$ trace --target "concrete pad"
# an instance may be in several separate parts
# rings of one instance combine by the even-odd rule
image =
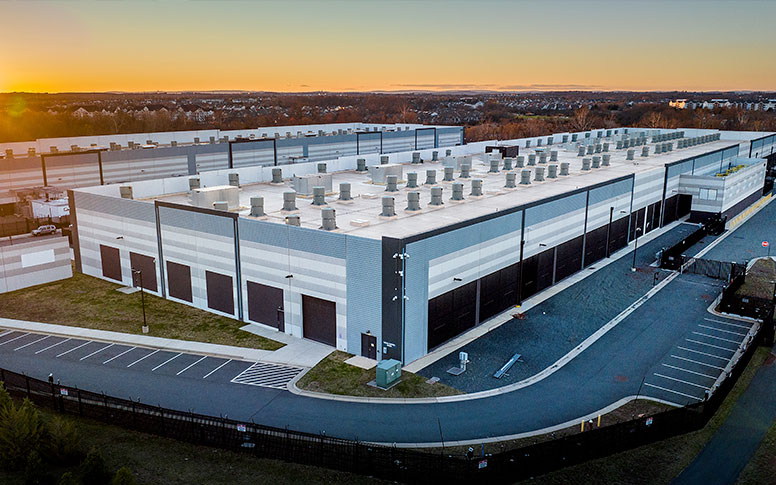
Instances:
[[[360,356],[355,356],[343,361],[347,364],[353,365],[353,366],[368,370],[373,368],[377,366],[377,361],[366,357]]]

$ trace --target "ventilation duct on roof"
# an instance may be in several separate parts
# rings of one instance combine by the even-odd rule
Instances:
[[[438,151],[432,151],[432,161],[438,161],[438,157],[439,153]]]
[[[535,181],[540,182],[540,181],[544,181],[544,167],[537,167],[535,170]]]
[[[577,156],[579,157],[584,156],[586,151],[584,146],[579,146],[578,154]]]
[[[384,196],[382,199],[382,209],[381,216],[386,217],[391,217],[395,216],[395,211],[394,198],[390,196]]]
[[[416,188],[418,187],[417,182],[417,178],[418,174],[415,172],[411,172],[407,174],[407,181],[406,188]]]
[[[416,164],[421,163],[420,153],[418,152],[413,152],[412,155],[412,162],[410,163]]]
[[[551,162],[555,162],[558,161],[558,151],[554,150],[550,152],[550,160]]]
[[[321,210],[322,226],[320,227],[324,230],[329,231],[337,229],[336,222],[336,210],[330,207],[326,207]]]
[[[635,151],[634,149],[628,149],[627,151],[626,160],[632,160],[634,159]]]
[[[499,171],[499,161],[497,160],[490,160],[490,166],[489,173],[498,173]]]
[[[255,196],[250,198],[250,202],[251,206],[250,215],[256,217],[261,217],[265,215],[264,210],[264,198],[260,196]]]
[[[346,182],[342,182],[339,186],[339,200],[343,201],[352,200],[351,191],[351,184]]]
[[[125,185],[119,187],[120,191],[120,194],[121,198],[128,199],[133,199],[133,190],[132,186]]]
[[[200,177],[196,176],[198,177],[192,177],[188,179],[189,185],[189,190],[199,189],[201,185]]]
[[[239,178],[239,174],[237,173],[229,173],[228,175],[229,185],[232,186],[239,187],[240,185]]]
[[[425,184],[428,185],[435,185],[436,183],[436,170],[432,169],[428,169],[427,171],[426,169],[426,179]]]
[[[388,164],[389,162],[389,156],[387,155],[381,155],[380,158],[380,164],[383,165]]]
[[[282,177],[282,169],[280,168],[272,168],[271,172],[272,176],[272,181],[270,182],[276,184],[280,184],[283,182]]]
[[[286,224],[292,226],[300,226],[301,224],[301,220],[299,215],[289,215],[285,217]]]
[[[536,164],[536,155],[534,154],[529,154],[528,157],[528,166],[535,166]]]
[[[583,158],[582,163],[582,170],[585,171],[589,171],[591,168],[591,159],[589,158]]]
[[[451,200],[456,201],[460,201],[464,199],[463,194],[463,184],[459,182],[457,182],[452,184],[452,195]]]
[[[567,162],[561,162],[560,167],[560,175],[563,176],[568,176],[569,174],[569,163]]]
[[[508,188],[515,188],[516,186],[516,174],[513,172],[509,172],[507,173],[506,174],[506,180],[505,187]]]
[[[297,210],[296,203],[295,205],[296,199],[296,193],[288,191],[283,193],[283,204],[282,211],[293,211]]]
[[[470,196],[481,196],[483,195],[482,186],[482,180],[478,179],[474,179],[473,181],[472,179],[471,192]]]
[[[523,169],[521,172],[521,177],[520,184],[522,185],[526,185],[531,184],[531,170],[527,169]]]
[[[386,192],[397,192],[398,190],[397,184],[398,182],[398,177],[395,175],[388,175],[386,179]]]
[[[516,168],[523,168],[525,165],[525,157],[523,156],[518,156],[516,160]]]
[[[549,166],[548,164],[548,173],[547,178],[552,179],[558,178],[557,177],[558,165],[554,164],[550,164]]]
[[[506,171],[512,170],[513,166],[513,158],[505,158],[504,161],[503,170]]]
[[[602,166],[609,166],[610,164],[610,159],[611,155],[609,154],[606,154],[602,155]]]
[[[469,178],[470,176],[470,165],[468,164],[462,164],[461,167],[461,171],[459,177],[460,178]]]
[[[453,167],[444,167],[444,174],[443,181],[453,181]]]
[[[407,194],[407,202],[408,204],[405,210],[410,211],[417,211],[421,209],[420,204],[420,192],[416,191],[412,191]]]
[[[312,205],[317,206],[321,206],[326,205],[325,196],[325,187],[319,186],[314,186],[313,189],[313,196]]]
[[[327,173],[327,164],[322,162],[317,164],[317,169],[318,173],[323,174]]]
[[[600,168],[600,156],[593,156],[592,159],[592,168],[596,169],[599,168]]]
[[[537,161],[541,164],[546,164],[547,162],[547,153],[545,152],[539,154],[539,161]]]
[[[442,187],[436,186],[431,188],[431,199],[428,205],[434,206],[438,206],[443,205],[442,194]]]

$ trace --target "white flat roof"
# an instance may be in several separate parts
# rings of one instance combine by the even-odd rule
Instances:
[[[403,164],[404,180],[408,172],[418,172],[418,188],[408,189],[405,183],[400,183],[398,192],[385,192],[385,186],[372,184],[368,174],[349,171],[332,173],[332,187],[336,193],[341,182],[350,182],[353,201],[338,201],[336,195],[326,196],[327,206],[336,209],[337,232],[378,239],[384,236],[403,238],[507,209],[594,185],[621,177],[662,167],[666,164],[735,145],[736,141],[720,140],[656,155],[652,154],[654,146],[649,144],[650,156],[646,158],[640,156],[641,146],[635,147],[635,160],[626,160],[626,149],[616,150],[614,142],[610,143],[610,166],[582,172],[582,159],[594,156],[577,157],[577,149],[565,149],[560,145],[551,145],[550,150],[558,150],[558,164],[569,161],[569,176],[547,179],[547,165],[537,165],[545,167],[545,182],[535,182],[533,172],[531,185],[520,185],[520,169],[516,169],[517,188],[505,189],[505,172],[488,173],[489,165],[474,156],[470,179],[460,179],[456,170],[454,182],[463,182],[465,200],[451,202],[452,182],[442,182],[444,166],[440,163]],[[283,192],[292,191],[294,187],[289,179],[282,184],[260,183],[242,185],[240,192],[240,208],[231,211],[250,219],[250,197],[263,196],[266,215],[262,220],[282,224],[289,213],[282,211]],[[312,199],[297,196],[296,204],[302,227],[319,229],[321,225],[320,206],[312,206]],[[437,171],[437,185],[443,187],[443,206],[429,206],[430,186],[423,185],[429,168]],[[144,199],[191,205],[188,193],[178,193]],[[396,217],[382,218],[382,199],[386,194],[395,197]],[[420,211],[405,211],[409,191],[420,191]],[[483,197],[470,197],[472,179],[482,179]],[[521,148],[520,154],[526,156],[535,152],[533,148]],[[537,167],[524,167],[533,170]]]

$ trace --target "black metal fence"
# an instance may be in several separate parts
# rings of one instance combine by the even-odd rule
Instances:
[[[723,232],[727,218],[726,216],[716,215],[705,222],[695,231],[684,238],[673,246],[662,251],[660,265],[661,268],[671,270],[678,270],[682,265],[685,251],[700,241],[707,235],[717,235]]]
[[[473,480],[510,483],[592,459],[599,458],[702,428],[720,405],[751,357],[759,340],[759,335],[708,401],[504,452],[480,458],[466,459],[462,456],[451,456],[443,450],[436,453],[384,446],[265,426],[259,424],[172,410],[35,379],[22,374],[0,369],[0,379],[13,396],[28,398],[38,405],[54,409],[62,413],[86,417],[131,429],[199,444],[252,453],[256,456],[327,468],[404,482],[441,481],[459,482]]]
[[[746,274],[743,273],[733,277],[729,285],[724,288],[720,302],[720,311],[730,314],[754,318],[767,322],[772,316],[776,302],[774,298],[768,299],[738,294],[738,290],[746,281]]]

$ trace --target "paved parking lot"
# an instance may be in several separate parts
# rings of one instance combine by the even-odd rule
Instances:
[[[724,319],[712,316],[708,316],[697,322],[658,364],[651,369],[644,378],[642,394],[679,404],[690,404],[704,400],[705,394],[724,370],[736,351],[748,337],[748,332],[753,324],[743,321]]]
[[[83,363],[85,365],[97,365],[123,369],[137,373],[151,373],[177,376],[193,379],[258,386],[284,390],[288,382],[302,372],[302,368],[283,365],[242,361],[209,356],[132,346],[121,344],[10,330],[0,329],[0,356],[4,353],[21,353],[31,356],[40,356],[42,365],[49,364],[58,360]],[[56,377],[56,367],[49,370]]]

